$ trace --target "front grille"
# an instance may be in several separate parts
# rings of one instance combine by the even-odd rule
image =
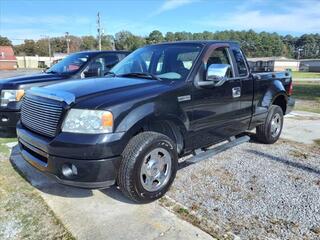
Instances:
[[[21,121],[23,125],[31,130],[43,135],[50,137],[55,137],[57,130],[63,110],[62,106],[59,102],[53,101],[48,101],[48,99],[35,97],[31,96],[27,94],[24,98],[21,109]]]

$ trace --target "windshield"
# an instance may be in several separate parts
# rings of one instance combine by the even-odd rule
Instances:
[[[111,70],[115,75],[119,76],[124,75],[128,75],[131,73],[148,73],[144,75],[153,76],[158,79],[175,80],[185,80],[189,73],[196,59],[202,48],[202,45],[192,44],[183,44],[179,45],[175,44],[169,45],[163,44],[165,45],[157,45],[149,46],[139,49],[135,51],[118,64]]]
[[[77,71],[88,61],[89,57],[88,53],[75,53],[77,54],[73,54],[63,59],[59,62],[54,65],[45,72],[49,73],[55,73],[64,74],[73,73]]]

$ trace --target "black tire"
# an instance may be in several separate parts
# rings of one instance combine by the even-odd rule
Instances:
[[[256,131],[257,140],[263,143],[268,144],[272,144],[276,142],[279,138],[281,134],[283,125],[283,113],[282,108],[276,105],[272,105],[269,109],[266,119],[264,124],[257,126]],[[272,132],[272,121],[275,116],[279,116],[280,122],[280,127],[279,131],[275,132]]]
[[[131,139],[123,152],[122,156],[122,160],[120,164],[118,173],[117,182],[123,194],[133,201],[141,203],[145,203],[153,201],[163,196],[167,192],[171,185],[175,177],[177,169],[178,163],[178,158],[175,145],[173,141],[168,137],[162,134],[154,132],[142,132]],[[143,187],[140,176],[141,168],[145,160],[145,158],[150,152],[157,148],[163,148],[170,154],[171,158],[171,175],[164,186],[160,189],[156,191],[148,191]]]

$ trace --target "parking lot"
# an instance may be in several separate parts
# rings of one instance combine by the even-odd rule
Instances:
[[[16,70],[1,70],[0,73],[0,79],[2,79],[12,77],[25,75],[30,74],[38,73],[42,71],[41,69],[18,69]]]

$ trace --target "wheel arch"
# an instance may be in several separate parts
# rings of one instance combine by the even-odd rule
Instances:
[[[142,132],[148,131],[152,131],[164,134],[170,138],[174,141],[177,147],[177,152],[180,153],[183,151],[185,144],[184,140],[186,135],[189,124],[188,118],[181,112],[170,113],[170,112],[159,114],[155,109],[155,105],[151,103],[147,103],[133,110],[125,117],[121,121],[115,131],[120,132],[125,132],[124,137],[124,143],[127,144],[131,138]]]
[[[184,148],[185,142],[184,142],[186,131],[186,129],[184,125],[180,120],[175,118],[163,117],[148,116],[143,119],[135,124],[128,132],[129,138],[131,138],[136,135],[142,132],[150,131],[154,132],[161,133],[169,137],[176,145],[178,154],[182,152]]]
[[[287,107],[287,96],[285,92],[280,92],[280,93],[276,95],[273,99],[272,103],[270,104],[275,105],[276,105],[280,107],[282,109],[283,113],[283,115],[285,115]]]

